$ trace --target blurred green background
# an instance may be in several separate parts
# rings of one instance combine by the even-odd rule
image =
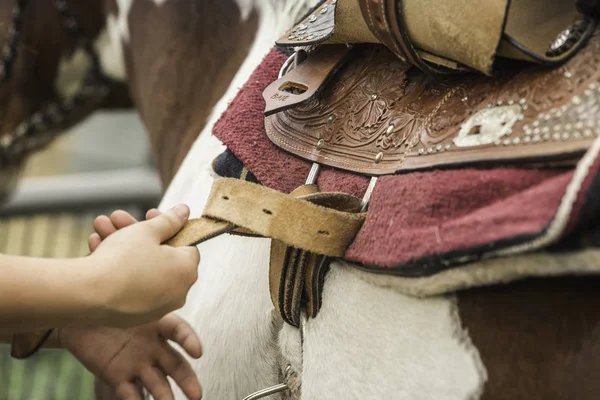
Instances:
[[[66,351],[50,349],[44,350],[27,360],[11,360],[9,346],[3,345],[0,348],[0,399],[5,400],[90,400],[94,399],[93,383],[94,377],[86,370]]]

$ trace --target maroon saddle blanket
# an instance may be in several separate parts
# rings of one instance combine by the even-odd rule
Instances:
[[[530,168],[467,168],[407,173],[380,177],[372,195],[367,218],[361,230],[344,257],[371,271],[408,277],[427,276],[456,265],[484,258],[523,253],[556,246],[574,248],[581,245],[580,237],[596,237],[594,229],[600,212],[597,194],[600,187],[599,166],[600,141],[596,141],[576,167],[534,169]],[[304,183],[311,167],[310,163],[280,149],[269,140],[265,132],[263,90],[274,81],[287,56],[274,48],[256,70],[215,126],[214,133],[229,149],[215,164],[215,171],[221,175],[236,176],[236,165],[247,167],[262,185],[287,193]],[[323,167],[317,181],[321,191],[340,191],[362,197],[367,187],[369,178],[344,171]]]

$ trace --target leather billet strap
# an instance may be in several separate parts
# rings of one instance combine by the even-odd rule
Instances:
[[[320,310],[322,299],[322,291],[324,284],[325,275],[329,269],[330,258],[304,249],[286,245],[283,241],[272,240],[270,255],[269,282],[270,291],[272,302],[276,310],[282,317],[285,322],[296,327],[300,327],[301,311],[305,308],[308,318],[314,318]],[[290,196],[308,198],[319,193],[316,185],[303,185],[292,192]],[[360,213],[362,203],[351,199],[337,205],[336,208],[341,211],[343,206],[344,212]]]
[[[299,104],[315,98],[328,80],[331,79],[343,64],[352,49],[344,44],[340,45],[333,45],[320,48],[313,52],[310,57],[310,63],[302,63],[297,67],[288,72],[280,79],[274,82],[265,89],[263,96],[266,101],[265,115],[268,115],[291,108]]]
[[[280,240],[288,245],[331,257],[342,257],[363,224],[366,214],[354,212],[361,200],[353,196],[342,193],[316,193],[297,198],[260,185],[231,178],[220,178],[215,180],[201,219],[190,219],[178,234],[165,243],[174,246],[184,246],[195,245],[225,233],[238,233],[241,227],[255,235]]]
[[[560,65],[577,53],[595,31],[597,15],[593,13],[581,14],[578,9],[590,9],[575,4],[575,0],[549,2],[542,0],[328,0],[278,40],[277,45],[284,47],[310,46],[340,43],[352,44],[367,43],[381,43],[390,49],[395,55],[427,72],[448,72],[454,70],[463,71],[465,67],[491,75],[497,56],[522,60],[550,66]]]

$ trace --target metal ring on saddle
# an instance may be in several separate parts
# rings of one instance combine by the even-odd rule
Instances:
[[[281,79],[288,71],[291,65],[294,64],[296,66],[307,58],[307,52],[304,50],[299,50],[295,51],[284,63],[281,68],[278,75],[278,79]]]

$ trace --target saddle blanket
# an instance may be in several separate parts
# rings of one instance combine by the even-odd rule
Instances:
[[[600,203],[596,199],[600,188],[599,167],[600,140],[596,141],[575,167],[545,168],[504,167],[488,168],[465,168],[414,172],[380,177],[372,194],[367,218],[361,230],[345,255],[346,260],[357,263],[367,271],[413,278],[430,276],[459,265],[483,259],[517,255],[540,250],[566,252],[599,244],[596,220],[600,214]],[[265,131],[263,90],[276,79],[279,71],[288,56],[274,48],[259,66],[214,127],[214,133],[229,149],[214,162],[215,172],[221,176],[238,177],[246,168],[252,173],[243,176],[279,191],[289,193],[306,181],[311,164],[278,148],[268,138]],[[368,177],[322,166],[317,182],[321,192],[342,191],[362,198],[369,181]]]

